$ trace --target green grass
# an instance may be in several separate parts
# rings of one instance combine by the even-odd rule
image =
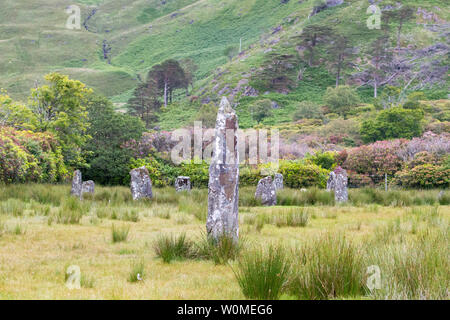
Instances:
[[[143,281],[145,274],[145,261],[141,259],[142,260],[133,261],[129,275],[128,280],[131,283],[140,282],[138,281]]]
[[[153,246],[155,252],[157,256],[161,258],[165,263],[169,263],[174,260],[181,260],[189,258],[193,256],[193,243],[186,239],[186,235],[183,233],[182,235],[176,236],[161,235],[155,242]]]
[[[127,241],[128,235],[129,235],[130,227],[127,226],[117,227],[113,224],[111,229],[112,241],[114,243],[123,242]]]
[[[448,246],[450,207],[438,203],[439,190],[389,191],[350,190],[352,200],[343,205],[320,203],[322,190],[311,191],[310,196],[287,189],[283,193],[302,204],[264,207],[244,201],[239,208],[239,242],[224,238],[215,243],[205,235],[205,221],[196,218],[196,209],[207,204],[182,207],[188,195],[174,192],[173,188],[154,189],[154,199],[150,201],[132,201],[129,188],[96,186],[96,194],[81,201],[70,197],[70,185],[0,185],[0,208],[20,207],[20,215],[9,209],[0,212],[0,244],[5,262],[0,264],[4,276],[0,282],[0,299],[194,299],[358,299],[437,299],[448,300],[449,269]],[[64,272],[69,264],[79,266],[81,270],[81,289],[71,291],[63,284]],[[83,212],[80,220],[76,224],[48,223],[59,211]],[[367,287],[368,268],[375,265],[381,270],[381,288],[370,291]],[[139,221],[117,221],[127,212],[139,213]],[[207,199],[207,190],[194,189],[192,193],[196,200]],[[254,188],[241,188],[240,194],[249,199],[254,193]],[[167,220],[153,214],[158,211],[172,212]],[[297,217],[308,217],[307,224],[295,223]],[[171,263],[165,263],[163,256],[167,256]],[[155,254],[155,246],[160,250],[161,254]],[[33,274],[33,283],[29,281],[29,274]],[[184,223],[177,223],[181,216]]]
[[[363,256],[359,248],[350,242],[341,235],[328,235],[312,242],[307,249],[301,248],[298,257],[295,275],[290,285],[291,293],[305,299],[330,299],[340,297],[356,297],[364,294],[365,290],[365,284]]]
[[[290,265],[284,248],[270,245],[266,250],[261,249],[252,251],[244,255],[238,262],[237,266],[234,271],[237,280],[245,297],[249,299],[272,300],[276,300],[280,298],[284,288],[288,282],[290,270]]]

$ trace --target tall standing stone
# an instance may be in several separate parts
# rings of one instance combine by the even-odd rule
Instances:
[[[227,99],[223,96],[218,112],[215,130],[215,138],[209,173],[208,208],[208,214],[206,226],[208,235],[217,241],[224,235],[232,237],[234,241],[238,241],[239,234],[238,215],[239,181],[239,165],[238,142],[238,118]]]
[[[348,178],[346,170],[342,169],[341,167],[337,167],[334,171],[331,172],[329,178],[327,182],[327,190],[333,190],[335,195],[335,201],[339,203],[348,201]]]
[[[191,189],[191,182],[190,177],[182,176],[178,176],[175,182],[175,188],[177,192],[184,191],[190,191]]]
[[[284,188],[283,179],[283,175],[278,173],[274,175],[274,183],[273,181],[276,190],[279,190]]]
[[[152,183],[147,169],[144,165],[143,167],[131,170],[130,173],[131,178],[131,182],[130,186],[133,200],[136,200],[144,198],[153,198],[152,189]]]
[[[268,206],[272,206],[277,204],[276,190],[274,182],[271,176],[269,176],[260,180],[257,186],[256,192],[255,194],[255,198],[261,201],[262,205]]]
[[[81,199],[82,195],[82,175],[80,170],[75,170],[73,175],[71,191],[71,195],[75,196]]]

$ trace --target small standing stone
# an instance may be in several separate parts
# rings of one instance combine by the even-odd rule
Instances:
[[[255,197],[256,199],[260,199],[262,204],[266,206],[272,206],[277,204],[276,189],[275,184],[273,181],[271,176],[261,179],[258,184],[256,190]]]
[[[82,194],[87,193],[94,194],[95,190],[95,183],[91,180],[89,180],[82,183]]]
[[[282,189],[284,188],[283,179],[283,175],[278,173],[276,175],[275,173],[274,180],[275,189],[277,190]]]
[[[190,177],[182,176],[178,176],[175,182],[175,188],[177,192],[184,191],[190,191],[191,189],[191,182]]]
[[[74,173],[72,182],[71,195],[81,198],[82,194],[82,175],[80,170],[75,170]]]
[[[137,200],[143,198],[153,198],[152,189],[152,183],[147,169],[144,165],[143,167],[131,170],[130,173],[131,178],[131,182],[130,186],[133,200]]]
[[[335,201],[339,203],[348,201],[348,188],[347,190],[348,182],[348,178],[346,170],[342,169],[341,167],[337,167],[332,173],[331,171],[329,178],[327,182],[327,190],[334,190],[335,196]]]
[[[239,163],[238,140],[238,119],[227,98],[223,97],[218,112],[215,129],[215,137],[209,173],[208,196],[208,214],[206,226],[208,236],[217,241],[224,235],[232,237],[235,242],[238,242],[239,230],[238,209],[239,187]]]

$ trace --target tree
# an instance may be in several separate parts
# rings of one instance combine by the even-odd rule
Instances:
[[[285,93],[287,92],[296,85],[296,81],[295,81],[297,74],[298,57],[293,54],[280,54],[275,52],[271,52],[266,57],[262,65],[263,71],[257,74],[255,81],[261,84],[260,86],[266,89],[274,90],[278,92]]]
[[[349,86],[339,86],[336,88],[328,87],[324,96],[324,102],[329,106],[332,111],[341,115],[345,117],[352,107],[357,106],[360,102],[359,97],[355,89]]]
[[[0,92],[0,126],[9,126],[21,130],[34,130],[36,126],[36,117],[31,110],[31,109],[24,105],[15,102],[8,96],[6,92]]]
[[[167,106],[169,101],[172,102],[172,95],[174,90],[178,88],[186,88],[188,84],[184,71],[181,67],[178,61],[170,59],[163,62],[162,64],[154,66],[149,72],[148,79],[155,81],[159,89],[162,90],[164,99],[164,106]]]
[[[229,46],[224,50],[224,54],[230,61],[231,62],[234,56],[235,57],[237,55],[239,50],[238,49],[236,46]]]
[[[218,109],[212,102],[208,104],[203,104],[200,108],[197,114],[196,121],[201,121],[204,128],[214,128],[215,126],[218,110]]]
[[[317,103],[309,101],[303,101],[298,104],[298,106],[296,112],[294,113],[293,120],[296,121],[302,119],[321,119],[323,118],[323,114],[320,107]]]
[[[379,96],[381,97],[376,99],[374,104],[377,109],[386,109],[391,107],[392,106],[396,106],[400,103],[400,99],[401,89],[397,87],[388,85],[383,89],[381,96]]]
[[[272,114],[272,104],[271,100],[265,99],[257,101],[250,106],[250,111],[252,115],[252,118],[259,123],[264,119]]]
[[[186,94],[188,97],[189,93],[189,87],[190,85],[193,90],[193,86],[195,79],[195,73],[198,69],[198,67],[192,59],[188,58],[180,61],[181,66],[184,71],[186,82],[187,83],[186,90]]]
[[[111,102],[106,98],[99,96],[92,96],[89,101],[87,109],[89,113],[89,120],[91,124],[87,132],[93,138],[85,145],[84,149],[89,155],[87,159],[89,167],[82,170],[84,178],[93,180],[100,184],[113,185],[126,183],[129,176],[129,163],[132,156],[132,151],[122,147],[127,141],[140,139],[145,129],[142,121],[138,118],[116,112]]]
[[[412,6],[402,5],[401,7],[393,12],[393,18],[398,21],[397,34],[397,48],[400,48],[400,41],[401,33],[404,23],[405,23],[410,20],[414,17],[415,10]]]
[[[45,79],[50,83],[32,90],[30,99],[33,111],[37,118],[37,130],[44,132],[49,131],[55,133],[61,145],[65,163],[71,166],[78,167],[85,165],[85,156],[82,152],[83,145],[88,141],[90,137],[86,132],[89,126],[88,117],[86,106],[88,98],[93,91],[87,88],[82,82],[74,80],[70,80],[67,76],[56,73],[52,73],[45,76]]]
[[[346,66],[351,64],[352,59],[354,56],[354,50],[353,46],[350,41],[347,37],[340,35],[336,35],[331,44],[328,48],[329,55],[331,58],[330,60],[332,68],[336,71],[336,87],[340,86],[339,85],[339,81],[341,76],[342,69]]]
[[[160,109],[161,105],[160,101],[158,99],[158,88],[156,82],[152,79],[150,79],[145,83],[140,84],[134,91],[133,95],[128,102],[128,114],[139,117],[145,124],[146,128],[149,129],[151,124],[157,120],[156,112]]]
[[[377,115],[375,119],[369,119],[363,122],[361,126],[361,135],[364,142],[373,142],[379,140],[402,138],[410,139],[421,135],[423,130],[422,121],[424,117],[424,112],[420,109],[411,110],[400,107],[392,107],[392,108],[380,111]]]
[[[402,68],[396,67],[393,58],[389,37],[385,35],[383,35],[374,40],[367,48],[368,63],[363,67],[363,71],[354,74],[353,77],[357,78],[365,84],[373,86],[374,90],[374,98],[378,98],[378,88],[383,85],[388,84],[395,79],[395,78],[400,72]]]
[[[313,65],[315,54],[315,49],[318,44],[324,43],[328,40],[329,36],[333,32],[330,27],[317,24],[309,24],[303,29],[302,34],[298,37],[300,41],[299,45],[306,48],[309,53],[308,63],[310,67]]]

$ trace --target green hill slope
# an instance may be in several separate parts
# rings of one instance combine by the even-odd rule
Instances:
[[[258,80],[268,58],[273,54],[297,55],[302,59],[306,51],[298,47],[296,38],[308,24],[317,23],[328,26],[349,37],[358,52],[353,66],[343,68],[342,83],[349,82],[350,76],[365,61],[362,53],[373,39],[379,36],[381,30],[370,30],[366,27],[368,0],[346,0],[343,4],[323,10],[312,17],[311,13],[320,1],[311,0],[83,0],[3,0],[0,15],[0,87],[6,89],[13,98],[26,100],[30,88],[42,82],[43,75],[52,71],[58,71],[80,80],[120,104],[126,103],[136,85],[153,65],[170,58],[192,58],[199,67],[193,95],[197,102],[192,102],[182,94],[160,116],[160,128],[171,129],[188,123],[194,119],[202,101],[217,101],[221,95],[228,95],[236,104],[243,128],[256,125],[249,112],[248,106],[259,99],[269,99],[280,106],[263,122],[266,126],[292,121],[292,115],[299,101],[307,100],[322,103],[322,96],[328,86],[334,86],[335,79],[329,60],[323,49],[318,49],[317,64],[313,66],[296,65],[297,80],[289,92],[278,92],[265,88]],[[404,0],[402,4],[411,4],[423,11],[402,28],[402,47],[424,48],[434,44],[448,41],[442,34],[448,26],[450,8],[445,0],[417,1]],[[64,27],[68,16],[64,9],[75,3],[81,7],[82,30],[69,30]],[[230,62],[223,52],[229,45],[238,46],[241,39],[243,52]],[[370,88],[360,87],[359,92],[362,98],[370,101]],[[376,1],[381,8],[388,7],[394,1]],[[440,32],[431,31],[424,25],[441,27]],[[105,60],[103,46],[111,48]],[[444,85],[441,89],[440,99],[445,91]]]

